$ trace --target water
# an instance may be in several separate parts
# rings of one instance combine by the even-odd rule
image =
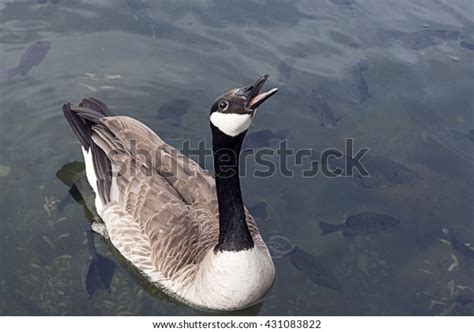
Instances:
[[[264,73],[271,74],[268,87],[279,86],[280,92],[264,105],[251,130],[289,130],[288,146],[295,148],[344,148],[344,138],[354,138],[355,148],[370,147],[370,153],[391,159],[413,170],[421,177],[417,182],[376,189],[363,188],[346,179],[318,177],[306,178],[297,171],[292,178],[278,173],[269,178],[245,177],[242,181],[245,202],[251,206],[263,200],[269,205],[269,218],[258,223],[264,238],[282,233],[300,248],[316,256],[340,280],[341,291],[316,286],[291,265],[287,256],[276,260],[277,282],[261,304],[239,313],[269,315],[331,315],[382,314],[395,315],[474,314],[473,305],[461,306],[455,295],[460,286],[473,287],[474,265],[442,241],[441,227],[458,230],[468,242],[474,239],[473,213],[474,179],[472,159],[472,141],[450,144],[450,129],[466,132],[473,128],[474,51],[460,47],[460,41],[474,42],[474,10],[471,0],[358,1],[209,1],[104,1],[68,0],[52,1],[2,1],[0,5],[0,143],[0,213],[0,313],[6,315],[180,315],[201,313],[173,301],[141,284],[122,264],[114,276],[111,293],[99,292],[89,300],[81,288],[81,271],[87,255],[83,208],[71,203],[61,213],[55,205],[67,195],[67,189],[54,174],[65,163],[81,159],[79,147],[60,110],[65,101],[79,102],[82,97],[93,96],[105,101],[117,114],[126,114],[143,121],[176,147],[187,137],[193,142],[210,139],[208,112],[213,99],[228,88],[242,86]],[[366,210],[391,215],[401,220],[401,225],[390,232],[363,237],[320,236],[319,221],[341,222],[345,216]],[[49,53],[39,66],[34,66],[27,75],[7,81],[7,70],[18,65],[23,52],[39,39],[51,42]],[[336,128],[322,128],[310,108],[312,89],[322,94],[341,119]],[[192,99],[191,109],[177,123],[157,118],[158,109],[171,99]],[[425,29],[460,31],[458,39],[415,41],[425,49],[411,48],[410,33]],[[368,71],[361,72],[369,90],[354,81],[353,68],[364,58],[369,61]],[[442,120],[444,128],[437,132],[429,119],[412,115],[416,110]],[[116,259],[116,254],[97,238],[98,251]],[[369,97],[364,101],[357,97],[361,90]],[[252,171],[256,164],[248,163],[247,170]]]

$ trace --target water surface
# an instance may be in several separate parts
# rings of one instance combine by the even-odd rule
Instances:
[[[285,257],[275,261],[278,279],[263,303],[242,313],[268,315],[403,315],[474,314],[474,305],[460,305],[455,294],[460,287],[474,287],[474,264],[445,243],[442,227],[456,230],[474,244],[473,205],[474,192],[473,141],[455,142],[450,130],[467,132],[474,127],[474,51],[460,46],[460,41],[474,42],[474,10],[471,0],[394,0],[314,1],[310,0],[182,1],[117,0],[7,1],[0,1],[0,175],[0,315],[181,315],[201,313],[149,291],[122,266],[115,273],[111,293],[101,292],[88,299],[81,287],[81,271],[87,255],[83,207],[69,203],[61,213],[56,206],[67,194],[67,188],[56,177],[56,171],[69,161],[82,160],[78,143],[60,111],[63,102],[79,102],[82,97],[93,96],[106,102],[115,113],[130,115],[144,122],[175,147],[188,138],[192,143],[204,139],[210,144],[209,109],[215,97],[226,89],[247,83],[264,73],[270,73],[269,86],[279,86],[280,92],[264,105],[251,130],[288,130],[288,145],[293,148],[343,148],[345,138],[354,138],[355,148],[370,147],[370,153],[396,161],[419,175],[419,180],[381,188],[364,188],[347,179],[318,177],[306,178],[296,171],[292,178],[279,173],[269,178],[244,177],[242,181],[244,200],[249,207],[264,200],[268,205],[269,217],[257,221],[264,239],[276,233],[286,235],[293,244],[315,256],[340,281],[340,291],[315,285]],[[320,236],[319,221],[342,222],[347,215],[369,211],[395,216],[401,225],[386,233],[346,238],[338,234]],[[25,49],[41,39],[52,43],[46,58],[26,74],[7,81],[7,70],[18,65]],[[340,118],[335,128],[324,128],[311,109],[311,90],[317,90]],[[171,100],[191,100],[178,121],[158,115],[158,110]],[[117,256],[97,238],[98,251],[111,257]],[[368,60],[368,69],[353,75],[362,58]],[[418,33],[424,30],[444,30],[454,34]],[[246,165],[249,174],[256,166],[251,162]]]

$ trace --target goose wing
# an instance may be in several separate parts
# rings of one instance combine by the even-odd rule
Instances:
[[[109,157],[113,172],[110,194],[111,202],[104,207],[104,219],[112,241],[126,258],[130,259],[134,265],[141,264],[143,270],[160,275],[155,278],[165,283],[163,279],[173,281],[183,285],[193,277],[200,262],[206,253],[217,243],[218,233],[218,212],[214,181],[211,175],[201,169],[197,163],[183,155],[179,151],[163,142],[153,131],[138,121],[128,117],[115,116],[102,118],[101,125],[92,126],[92,139]]]

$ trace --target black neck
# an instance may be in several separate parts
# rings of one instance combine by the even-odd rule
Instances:
[[[252,248],[254,244],[252,237],[247,226],[241,192],[239,174],[239,156],[245,132],[235,137],[227,136],[211,124],[213,135],[213,146],[214,164],[219,212],[219,239],[215,250],[224,251],[238,251]]]

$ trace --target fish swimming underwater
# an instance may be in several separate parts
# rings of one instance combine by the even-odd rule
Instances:
[[[390,216],[371,212],[365,212],[352,215],[347,218],[343,224],[331,224],[324,222],[319,223],[323,235],[339,231],[342,231],[343,236],[348,237],[352,237],[358,235],[367,235],[385,231],[400,224],[400,220]]]
[[[177,127],[181,125],[181,117],[189,111],[192,105],[192,103],[189,99],[179,98],[177,99],[173,99],[167,102],[159,108],[157,118],[161,120],[165,120],[169,121],[170,125]]]
[[[369,68],[369,64],[367,59],[361,59],[352,69],[352,77],[353,81],[352,86],[352,94],[354,102],[359,104],[365,102],[370,96],[369,88],[363,72],[367,72]]]
[[[274,140],[280,141],[285,140],[288,136],[289,132],[288,128],[283,130],[276,131],[268,130],[263,130],[248,134],[245,142],[244,143],[244,149],[250,149],[262,147],[267,147],[271,145]]]
[[[424,29],[408,33],[395,30],[378,30],[370,32],[366,32],[361,38],[365,47],[369,48],[374,47],[381,47],[386,48],[392,46],[406,47],[418,51],[428,48],[428,47],[440,45],[449,40],[455,40],[459,39],[460,31],[456,30],[432,29]]]
[[[272,259],[280,259],[284,257],[289,257],[290,263],[293,267],[300,271],[312,282],[320,286],[335,290],[341,290],[341,285],[337,278],[329,269],[324,266],[319,258],[305,251],[292,243],[289,238],[284,235],[278,233],[269,236],[268,241],[268,246]]]
[[[358,161],[356,161],[350,157],[345,155],[340,158],[328,158],[326,162],[332,172],[339,170],[344,177],[350,177],[354,183],[367,188],[378,189],[390,187],[395,185],[416,183],[415,182],[421,178],[412,170],[397,162],[387,158],[375,155],[366,154]],[[368,173],[364,174],[360,173],[358,168],[354,170],[352,166],[358,164]]]
[[[360,174],[356,174],[353,179],[358,184],[367,188],[384,188],[395,185],[404,184],[410,184],[415,182],[421,178],[415,173],[415,172],[401,164],[390,159],[374,155],[366,155],[361,162],[368,172],[369,176],[361,176]]]
[[[29,47],[25,52],[21,58],[20,63],[17,67],[12,68],[8,70],[8,80],[10,80],[16,76],[17,74],[21,74],[22,76],[26,76],[32,68],[34,66],[38,66],[44,59],[48,53],[51,46],[51,43],[48,41],[38,41]]]
[[[406,46],[415,50],[422,50],[429,47],[439,45],[443,43],[448,40],[457,40],[460,35],[460,31],[454,31],[439,29],[424,29],[407,34],[404,38],[402,38]]]
[[[453,134],[454,139],[458,140],[462,140],[467,139],[473,142],[474,142],[474,129],[472,129],[468,132],[462,132],[454,130],[450,130]]]
[[[318,258],[305,251],[301,249],[297,246],[293,247],[295,248],[287,255],[289,256],[291,265],[302,272],[310,281],[320,286],[335,290],[341,290],[341,284],[333,273],[322,264]]]
[[[320,121],[320,125],[326,128],[335,128],[337,125],[341,117],[336,116],[328,104],[326,99],[316,91],[314,89],[311,94],[311,99],[312,103],[311,103],[310,107],[316,115],[317,119]]]
[[[474,146],[469,139],[463,139],[467,136],[461,134],[461,136],[455,134],[456,131],[453,131],[435,112],[424,109],[423,105],[416,104],[406,108],[405,110],[415,124],[425,133],[436,141],[461,157],[473,163],[474,163]],[[470,132],[465,134],[471,135]]]

